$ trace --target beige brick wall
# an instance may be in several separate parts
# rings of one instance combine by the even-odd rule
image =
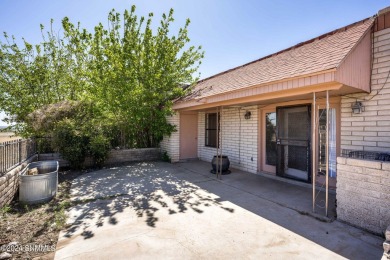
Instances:
[[[144,161],[150,161],[157,160],[161,159],[161,153],[160,148],[142,148],[140,149],[129,149],[111,150],[108,155],[108,157],[104,164],[107,165],[119,163],[131,162]],[[69,166],[69,162],[63,159],[59,153],[50,153],[48,154],[39,154],[38,158],[40,161],[49,160],[55,160],[59,162],[59,166],[64,167]],[[89,167],[93,166],[93,158],[87,157],[85,161],[84,166]]]
[[[337,217],[341,220],[370,231],[380,234],[390,225],[390,162],[373,161],[339,157],[337,160],[337,168],[338,172],[337,181]]]
[[[152,161],[161,159],[161,155],[160,150],[159,148],[142,148],[138,149],[131,149],[111,150],[110,152],[107,160],[104,164],[111,164],[127,162],[138,161]]]
[[[34,155],[25,162],[21,164],[21,165],[6,173],[4,176],[0,177],[0,208],[1,208],[9,204],[13,199],[15,195],[18,190],[19,184],[19,174],[27,165],[29,163],[36,160],[36,155]]]
[[[223,154],[228,156],[232,167],[254,173],[257,173],[257,163],[258,117],[258,110],[256,106],[244,108],[241,109],[237,108],[225,108],[223,111],[221,124],[222,126],[222,144]],[[198,155],[201,160],[210,162],[215,154],[216,156],[216,148],[206,147],[205,144],[205,112],[199,112],[198,117]],[[251,111],[251,119],[247,120],[243,117],[246,111]],[[241,128],[240,125],[240,120],[241,122]],[[240,135],[240,130],[241,132],[241,138]]]
[[[173,125],[176,125],[176,129],[177,131],[172,133],[171,136],[165,136],[160,144],[161,152],[162,152],[166,151],[170,157],[171,158],[171,162],[178,162],[180,158],[179,156],[180,134],[179,136],[180,126],[180,115],[178,111],[176,114],[172,116],[167,118],[168,122]]]
[[[390,81],[389,77],[390,65],[390,28],[383,30],[375,33],[373,39],[373,63],[371,85],[371,94],[356,94],[342,97],[341,104],[341,148],[346,149],[390,152]],[[365,107],[365,111],[360,114],[352,114],[351,110],[351,106],[356,100],[361,101]]]
[[[59,153],[49,153],[45,154],[39,154],[38,157],[38,161],[54,160],[59,162],[59,167],[65,167],[69,166],[69,165],[68,161],[67,161],[61,157]]]

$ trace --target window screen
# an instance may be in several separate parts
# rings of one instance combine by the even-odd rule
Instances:
[[[205,117],[205,146],[212,147],[217,147],[217,113],[206,113]]]

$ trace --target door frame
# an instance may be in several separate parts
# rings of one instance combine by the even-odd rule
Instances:
[[[260,118],[260,124],[261,133],[260,144],[261,148],[259,149],[260,151],[260,166],[261,171],[262,171],[276,175],[276,166],[268,165],[266,163],[266,126],[265,121],[267,112],[268,113],[272,113],[272,112],[276,113],[276,106],[275,108],[265,109],[261,109]]]
[[[285,172],[284,174],[280,173],[276,169],[276,175],[283,178],[292,179],[308,183],[311,183],[312,179],[312,130],[313,132],[312,125],[312,103],[299,103],[301,104],[288,105],[284,105],[278,106],[275,108],[277,115],[278,113],[278,109],[287,109],[291,108],[292,109],[301,107],[305,107],[307,110],[309,120],[308,125],[309,130],[308,132],[307,143],[308,141],[307,147],[308,151],[307,168],[307,180],[304,180],[296,177],[290,176],[288,176]],[[277,147],[277,155],[278,153],[277,162],[277,169],[279,165],[280,163],[281,165],[281,159],[279,155],[280,144],[278,144]],[[279,140],[279,130],[280,124],[277,119],[277,140]]]
[[[267,171],[266,167],[264,167],[265,163],[265,113],[270,112],[276,112],[276,107],[281,106],[292,106],[297,105],[312,104],[312,99],[305,99],[301,100],[297,100],[282,102],[278,102],[263,106],[258,107],[258,127],[260,136],[258,138],[258,172],[263,172],[269,174],[276,175],[276,167],[274,172],[270,171]],[[333,96],[329,98],[330,108],[336,108],[336,156],[340,156],[341,146],[341,96]],[[325,106],[325,99],[320,97],[316,102],[320,108]],[[313,120],[313,111],[316,111],[316,116],[318,117],[318,109],[312,109],[311,120]],[[318,156],[316,156],[316,163],[318,160]],[[318,138],[318,133],[316,133],[316,138]],[[318,148],[317,146],[316,151],[317,155]]]
[[[179,137],[180,140],[179,145],[179,158],[180,160],[197,159],[198,157],[198,113],[193,111],[189,112],[185,111],[187,112],[180,112],[180,116]],[[185,123],[182,117],[187,115],[193,115],[196,119],[196,125],[195,130],[196,134],[195,135],[195,139],[196,141],[194,142],[195,146],[195,152],[196,150],[194,157],[183,158],[182,155],[182,149],[184,149],[182,145],[184,139],[188,138],[182,130],[182,125]]]

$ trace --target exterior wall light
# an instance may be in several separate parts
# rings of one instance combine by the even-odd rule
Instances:
[[[356,101],[353,105],[352,103],[351,109],[352,107],[352,113],[355,114],[360,114],[363,110],[364,112],[364,107],[361,102]]]
[[[251,112],[250,111],[246,111],[245,115],[244,116],[245,119],[250,119],[251,117]]]

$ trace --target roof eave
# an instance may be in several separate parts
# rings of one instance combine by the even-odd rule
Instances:
[[[335,83],[335,78],[336,68],[326,70],[300,76],[272,82],[269,82],[241,89],[198,98],[193,98],[189,100],[185,101],[176,102],[173,107],[175,109],[180,109],[200,106],[206,103],[209,104],[230,100],[248,97],[248,96],[255,95],[267,94],[275,92],[293,89],[297,89],[310,86],[321,84],[328,84]]]

